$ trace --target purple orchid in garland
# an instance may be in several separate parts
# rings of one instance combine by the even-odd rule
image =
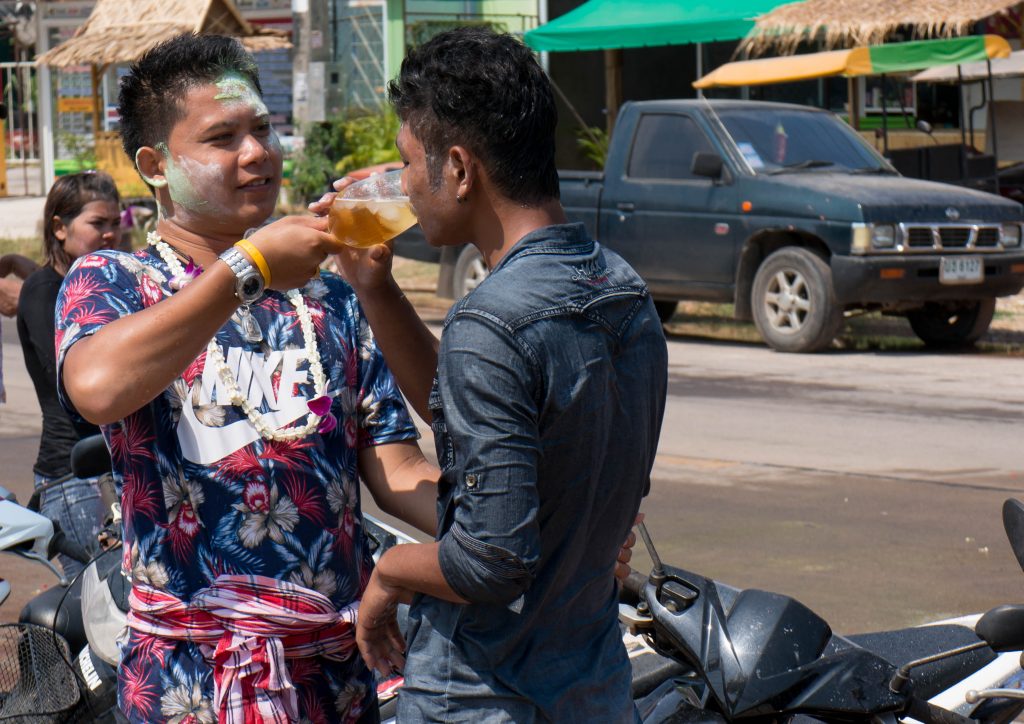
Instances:
[[[181,275],[176,275],[172,277],[169,283],[170,287],[175,290],[179,290],[196,278],[203,272],[202,268],[189,259]]]
[[[310,411],[321,418],[317,428],[319,434],[325,435],[334,430],[337,426],[337,419],[330,411],[332,400],[331,395],[323,394],[307,402],[307,405]]]

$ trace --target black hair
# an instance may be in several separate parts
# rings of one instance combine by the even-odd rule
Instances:
[[[112,201],[116,204],[120,203],[119,194],[113,179],[105,172],[87,171],[58,177],[50,189],[44,205],[43,230],[43,250],[45,258],[44,264],[65,273],[74,260],[66,252],[63,241],[56,237],[55,219],[59,219],[65,227],[69,226],[75,217],[81,214],[86,204],[95,201]]]
[[[223,36],[186,33],[161,43],[148,51],[132,65],[128,74],[121,79],[118,109],[123,148],[133,163],[138,149],[144,146],[156,147],[158,143],[166,141],[173,126],[185,116],[186,110],[182,103],[187,92],[196,87],[216,81],[228,72],[235,72],[243,76],[262,95],[256,62],[236,39]]]
[[[461,144],[479,156],[500,193],[516,203],[535,206],[559,196],[558,176],[555,161],[555,132],[557,112],[550,82],[531,50],[509,34],[498,34],[487,28],[466,26],[441,33],[409,52],[402,63],[399,76],[388,84],[388,97],[400,118],[424,146],[431,186],[436,190],[440,185],[442,168],[448,149]]]

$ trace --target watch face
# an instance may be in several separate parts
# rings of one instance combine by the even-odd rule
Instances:
[[[257,295],[262,291],[262,286],[259,279],[255,277],[251,277],[244,280],[242,284],[242,289],[245,296],[250,297]]]

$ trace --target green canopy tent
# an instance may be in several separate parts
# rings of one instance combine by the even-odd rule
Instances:
[[[606,93],[610,131],[618,107],[621,103],[621,49],[628,48],[689,44],[742,39],[752,29],[756,18],[789,0],[732,0],[728,2],[704,0],[590,0],[571,11],[524,34],[525,42],[535,50],[557,52],[603,50],[605,55]]]

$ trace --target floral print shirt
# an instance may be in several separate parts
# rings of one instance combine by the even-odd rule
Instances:
[[[325,273],[302,289],[312,318],[336,427],[295,441],[264,441],[240,408],[229,404],[225,388],[204,350],[167,389],[139,411],[102,428],[121,493],[124,568],[133,577],[186,601],[221,574],[255,574],[293,582],[323,593],[340,608],[360,597],[372,567],[362,530],[356,452],[364,447],[416,438],[415,427],[350,288],[336,276]],[[249,309],[264,334],[261,343],[246,342],[237,313],[215,336],[241,391],[274,428],[304,424],[308,401],[316,397],[296,310],[284,295],[271,291]],[[112,321],[157,304],[174,293],[169,267],[153,250],[131,253],[103,251],[79,259],[68,273],[56,305],[58,378],[61,401],[75,415],[61,378],[65,353],[74,343]],[[212,674],[195,644],[154,638],[132,630],[124,644],[119,673],[119,703],[131,721],[214,722]],[[357,654],[343,663],[301,658],[289,664],[304,722],[356,721],[374,701],[371,676]]]

